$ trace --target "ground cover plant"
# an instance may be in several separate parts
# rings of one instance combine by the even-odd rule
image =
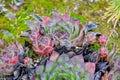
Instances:
[[[0,40],[0,79],[4,80],[119,80],[120,78],[120,56],[118,55],[118,51],[116,42],[113,42],[112,41],[115,41],[111,39],[111,35],[115,38],[113,34],[114,32],[115,34],[115,28],[113,33],[107,36],[107,35],[100,32],[99,31],[100,25],[102,25],[95,21],[83,23],[84,22],[84,18],[73,13],[69,15],[69,14],[65,13],[61,13],[57,10],[52,10],[52,7],[49,6],[51,8],[47,11],[51,10],[51,14],[46,15],[42,16],[38,16],[41,14],[29,13],[21,12],[19,11],[24,3],[25,5],[29,4],[29,2],[22,0],[15,0],[11,1],[8,1],[9,8],[16,12],[11,12],[10,10],[5,7],[5,2],[1,1],[2,6],[0,6],[1,10],[1,15],[4,15],[10,22],[15,24],[10,24],[8,25],[12,26],[10,31],[8,27],[6,29],[6,27],[0,30],[2,38]],[[54,3],[44,1],[40,1],[43,3],[48,4],[52,4]],[[26,28],[17,27],[18,25],[27,26]],[[16,14],[17,12],[19,13],[20,12],[20,15]],[[48,7],[46,4],[45,8]],[[28,12],[30,8],[31,11],[31,6],[28,10]],[[111,41],[112,42],[112,47],[111,45]],[[26,15],[30,14],[30,16]],[[92,3],[94,2],[89,2]]]

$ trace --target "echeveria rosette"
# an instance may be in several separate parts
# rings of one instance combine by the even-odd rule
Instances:
[[[104,35],[100,35],[102,36],[99,36],[98,40],[100,45],[103,46],[105,46],[107,44],[108,38],[108,37]]]
[[[52,16],[52,18],[47,18],[46,22],[45,22],[43,17],[43,22],[41,22],[43,26],[44,25],[45,28],[47,33],[49,34],[53,34],[55,36],[60,39],[67,39],[71,40],[77,36],[78,34],[79,36],[79,24],[80,24],[79,20],[70,18],[70,16],[66,14],[61,15],[58,13],[54,12]]]
[[[28,26],[30,30],[30,31],[27,32],[22,35],[22,36],[26,35],[24,36],[28,35],[26,36],[29,37],[31,43],[34,51],[39,55],[42,56],[49,56],[50,54],[53,50],[54,42],[51,38],[51,36],[46,34],[46,36],[44,32],[45,31],[40,31],[44,29],[43,28],[42,26],[41,28],[42,24],[46,24],[49,19],[48,20],[46,16],[43,21],[43,23],[42,21],[40,26],[40,22],[34,21],[26,21],[26,23]]]
[[[49,55],[53,50],[54,42],[49,35],[42,36],[40,33],[40,28],[38,27],[35,32],[32,32],[29,37],[30,37],[30,40],[33,46],[34,51],[39,55],[44,56],[49,56]]]
[[[13,66],[17,61],[18,63],[18,58],[17,58],[20,53],[21,55],[23,51],[24,51],[22,46],[17,42],[11,44],[9,44],[7,48],[3,50],[2,51],[0,55],[0,74],[3,75],[8,75],[12,74],[13,70]]]
[[[108,61],[108,49],[105,47],[101,47],[99,51],[99,55],[98,60],[99,62],[102,58],[103,61]]]

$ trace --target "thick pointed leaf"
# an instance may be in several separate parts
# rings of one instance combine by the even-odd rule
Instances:
[[[20,37],[29,37],[29,36],[31,32],[31,30],[27,30],[29,31],[26,31],[20,34]]]
[[[47,61],[45,70],[47,71],[45,72],[50,72],[53,68],[54,70],[55,63],[52,61]]]
[[[44,70],[44,65],[40,65],[36,67],[36,73],[37,75],[41,74]]]
[[[16,19],[16,14],[12,13],[13,12],[9,12],[5,15],[9,20],[12,20]]]
[[[63,63],[69,60],[69,56],[66,54],[64,53],[59,57],[58,62],[59,63]]]
[[[40,73],[40,77],[41,79],[39,80],[47,80],[46,74],[47,75],[44,71],[41,75]]]
[[[68,60],[70,61],[66,61],[63,65],[64,67],[69,68],[73,68],[74,66],[73,62],[71,61],[73,60]]]
[[[99,25],[99,24],[95,22],[92,22],[88,24],[87,27],[87,31],[89,31],[93,29],[98,27]]]
[[[50,59],[51,61],[56,62],[57,58],[58,60],[59,54],[59,53],[55,51],[53,51],[50,57]]]
[[[5,45],[5,41],[1,39],[0,40],[0,48],[4,47]]]
[[[78,55],[76,56],[75,56],[71,58],[72,62],[74,65],[79,64],[80,66],[80,67],[84,68],[84,60],[82,55]]]
[[[42,21],[41,17],[35,14],[32,14],[32,17],[36,19],[38,21],[42,22]]]
[[[26,23],[31,31],[35,31],[37,27],[40,27],[40,23],[38,22],[32,21],[28,20],[30,21],[26,21]]]
[[[90,62],[86,62],[88,63],[85,63],[85,71],[86,71],[93,74],[95,71],[95,66],[96,68],[95,63]]]

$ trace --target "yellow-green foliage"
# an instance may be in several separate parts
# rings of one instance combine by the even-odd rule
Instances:
[[[108,18],[108,22],[112,21],[114,24],[112,25],[117,26],[118,23],[120,19],[120,0],[112,0],[108,3],[111,5],[107,8],[107,11],[105,17],[106,15],[109,19]]]

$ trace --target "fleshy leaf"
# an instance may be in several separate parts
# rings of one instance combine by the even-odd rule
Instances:
[[[86,63],[85,64],[85,71],[86,71],[93,74],[95,71],[95,63],[88,62]]]
[[[55,51],[53,51],[50,57],[50,60],[54,62],[56,61],[59,56],[59,53]]]
[[[47,61],[46,66],[45,70],[46,68],[46,72],[50,72],[54,67],[55,63],[52,61]]]
[[[41,75],[40,73],[40,76],[41,80],[47,80],[46,74],[47,75],[44,71]]]
[[[31,31],[35,31],[37,27],[40,27],[40,23],[39,22],[31,21],[26,21],[26,23]]]
[[[63,53],[62,56],[61,54],[58,60],[59,63],[63,63],[69,60],[69,56],[67,54]]]
[[[41,17],[35,14],[32,14],[32,17],[36,19],[36,20],[41,22],[42,21]]]
[[[72,62],[74,65],[79,64],[81,68],[82,67],[84,70],[84,60],[82,56],[83,55],[79,55],[75,56],[71,58]]]
[[[87,31],[89,31],[93,29],[98,27],[100,25],[98,23],[94,22],[90,22],[87,26]]]

